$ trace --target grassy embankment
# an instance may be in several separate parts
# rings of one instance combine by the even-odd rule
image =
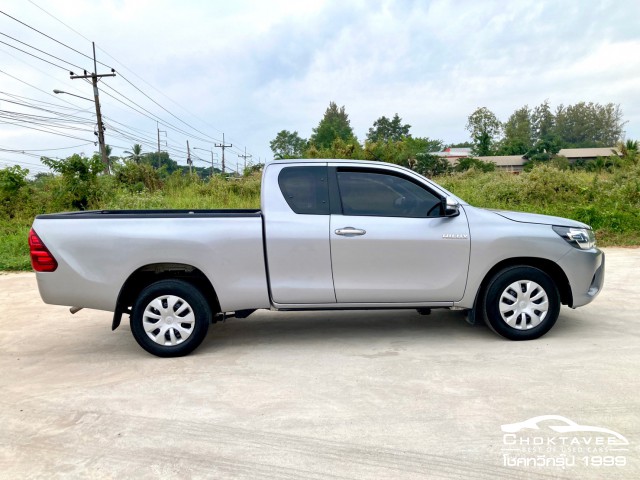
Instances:
[[[488,173],[468,172],[436,178],[443,186],[475,206],[533,212],[572,218],[594,226],[599,246],[621,245],[640,245],[640,166],[608,173],[590,173],[582,171],[561,171],[551,167],[544,166],[520,175],[497,172]],[[260,186],[258,176],[233,181],[216,178],[210,181],[193,180],[174,176],[166,180],[161,188],[154,191],[143,190],[136,193],[125,185],[119,185],[112,179],[101,180],[95,187],[98,191],[91,194],[87,209],[148,209],[171,208],[181,209],[238,208],[258,208],[260,203]],[[0,270],[29,270],[27,235],[34,215],[44,213],[69,209],[60,198],[60,191],[51,186],[41,189],[33,184],[19,200],[23,205],[15,205],[11,215],[0,216]]]

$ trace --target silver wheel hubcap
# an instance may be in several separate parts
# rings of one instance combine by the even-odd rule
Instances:
[[[175,346],[187,340],[192,333],[195,325],[195,316],[193,311],[189,304],[183,299],[177,296],[171,295],[164,295],[154,299],[146,306],[142,321],[144,329],[149,338],[159,345],[168,346]]]
[[[502,292],[499,302],[499,308],[502,319],[506,323],[511,327],[520,330],[525,330],[533,328],[540,324],[545,318],[549,308],[548,297],[544,289],[538,284],[529,280],[521,280],[511,284]]]

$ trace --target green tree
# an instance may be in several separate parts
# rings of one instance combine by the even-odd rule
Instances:
[[[594,159],[590,160],[585,163],[585,170],[592,172],[600,173],[604,171],[612,171],[614,167],[616,167],[619,160],[616,156],[610,156],[608,157],[598,157]]]
[[[556,126],[555,117],[550,108],[547,100],[533,110],[531,117],[532,129],[532,138],[533,144],[531,148],[524,156],[528,159],[534,162],[547,161],[557,154],[561,148],[561,143],[556,131]]]
[[[362,147],[354,136],[352,138],[346,141],[341,138],[335,138],[330,147],[322,148],[318,148],[315,144],[311,144],[305,153],[305,158],[324,158],[347,159],[365,159]]]
[[[114,166],[114,176],[117,182],[121,184],[127,190],[138,193],[147,190],[151,192],[158,190],[162,187],[162,182],[160,178],[159,171],[147,163],[138,163],[132,159],[126,159],[123,164]]]
[[[63,160],[56,160],[45,157],[41,158],[42,163],[55,172],[59,173],[62,179],[55,194],[59,203],[62,208],[86,209],[100,191],[98,187],[98,176],[104,169],[100,154],[96,154],[89,158],[75,154]]]
[[[136,143],[132,147],[131,151],[125,151],[122,153],[127,154],[128,154],[127,160],[132,160],[134,163],[139,164],[141,160],[142,156],[142,147],[141,145]]]
[[[495,171],[496,167],[496,163],[483,161],[472,157],[467,157],[460,159],[453,169],[457,172],[463,172],[468,170],[473,169],[483,172],[490,172]]]
[[[274,157],[278,159],[296,158],[300,158],[302,157],[307,146],[307,140],[300,137],[297,131],[291,132],[287,130],[281,130],[270,143],[270,147],[274,154]]]
[[[310,144],[314,145],[319,150],[332,148],[334,140],[340,139],[348,143],[353,141],[357,142],[344,106],[339,109],[335,102],[331,102],[317,127],[313,129],[313,133],[310,139]]]
[[[161,175],[166,177],[176,171],[180,171],[182,170],[176,161],[172,160],[167,152],[151,152],[144,154],[141,158],[141,162],[148,164],[160,170],[163,170],[164,173],[161,172]]]
[[[501,155],[524,155],[533,147],[532,136],[532,122],[530,109],[526,105],[515,111],[504,124],[504,138],[500,150]]]
[[[446,148],[472,148],[473,146],[473,144],[471,142],[467,141],[464,142],[454,143],[447,145],[446,144]]]
[[[367,140],[371,142],[399,142],[404,138],[410,136],[409,132],[411,125],[402,123],[402,121],[397,112],[391,120],[384,116],[378,118],[368,132]]]
[[[447,159],[439,156],[427,153],[419,153],[410,161],[409,165],[413,170],[422,175],[428,177],[432,177],[445,174],[451,171],[451,166]]]
[[[0,169],[0,213],[4,213],[9,218],[13,218],[17,211],[27,200],[28,193],[26,191],[28,183],[26,178],[30,171],[17,165]]]
[[[556,109],[555,120],[555,132],[564,148],[611,147],[615,145],[622,137],[624,124],[623,116],[620,106],[610,103],[603,105],[591,102],[580,102],[574,105],[565,106],[561,105]]]
[[[640,154],[639,145],[638,141],[630,140],[626,140],[626,142],[618,142],[617,149],[621,156],[624,160],[630,163],[636,164],[640,159]]]
[[[486,156],[495,155],[497,148],[496,146],[500,138],[503,128],[502,124],[495,115],[495,114],[485,107],[482,107],[475,110],[468,118],[466,129],[470,132],[473,145],[472,150],[473,154],[479,156]]]
[[[440,151],[443,144],[441,140],[407,136],[398,141],[392,142],[379,141],[375,142],[366,141],[364,149],[364,158],[370,160],[382,161],[405,166],[409,166],[411,161],[415,161],[417,153],[430,153]]]

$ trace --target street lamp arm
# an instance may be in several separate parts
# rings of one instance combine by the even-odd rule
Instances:
[[[74,94],[68,92],[62,91],[58,89],[54,89],[53,92],[53,93],[58,94],[65,94],[73,96],[79,98],[84,99],[89,101],[94,102],[94,100]]]

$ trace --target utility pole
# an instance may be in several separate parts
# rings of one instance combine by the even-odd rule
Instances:
[[[192,161],[190,155],[190,151],[189,142],[188,140],[186,141],[187,145],[187,162],[189,166],[189,171],[191,177],[192,171]]]
[[[92,42],[93,48],[94,72],[88,74],[86,70],[84,71],[84,75],[76,75],[72,72],[70,72],[70,79],[86,79],[91,78],[94,94],[94,99],[96,112],[98,133],[97,132],[101,155],[104,166],[104,174],[110,174],[109,161],[107,155],[104,137],[104,131],[99,100],[98,82],[99,78],[106,77],[111,77],[115,76],[115,70],[111,68],[111,73],[107,74],[97,74],[97,65],[95,49],[95,42]]]
[[[244,155],[238,155],[239,158],[243,158],[244,160],[244,168],[246,171],[247,163],[247,158],[252,158],[252,156],[251,154],[247,155],[246,150],[246,146],[244,149]]]
[[[223,140],[222,144],[217,144],[216,142],[215,147],[217,148],[221,148],[222,150],[222,172],[224,175],[225,171],[225,149],[234,146],[231,144],[227,145],[225,144],[224,133],[223,134]]]
[[[214,174],[214,153],[212,149],[211,150],[211,178],[213,178]]]
[[[165,137],[167,133],[166,131],[161,131],[159,128],[159,122],[157,122],[157,143],[158,163],[158,168],[161,168],[161,160],[160,155],[161,151],[160,132],[165,133]]]

